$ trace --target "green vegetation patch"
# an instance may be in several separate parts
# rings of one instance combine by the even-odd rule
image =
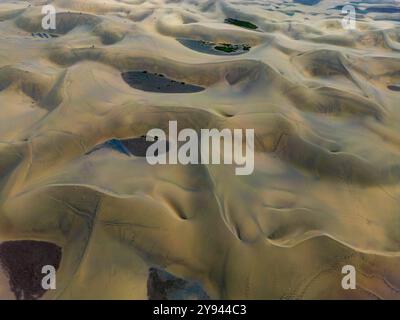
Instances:
[[[251,47],[250,46],[245,44],[241,45],[234,45],[227,43],[223,43],[215,46],[214,47],[215,50],[221,51],[227,53],[231,53],[239,51],[237,50],[249,51]]]

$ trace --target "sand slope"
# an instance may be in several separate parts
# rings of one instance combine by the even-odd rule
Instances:
[[[342,2],[326,0],[313,7],[277,1],[179,0],[171,1],[103,0],[3,1],[0,9],[0,241],[37,240],[55,243],[63,249],[56,290],[47,292],[42,299],[92,298],[131,299],[146,298],[149,267],[162,268],[179,277],[199,281],[210,297],[228,299],[352,299],[400,298],[400,96],[400,27],[396,22],[366,14],[359,18],[357,31],[342,30],[339,10],[329,10]],[[111,139],[139,138],[152,128],[167,128],[169,120],[177,120],[180,128],[254,128],[256,136],[255,173],[250,176],[235,176],[233,165],[149,166],[143,157],[130,156],[113,148],[95,148]],[[143,70],[203,88],[202,92],[165,94],[134,89],[123,80],[122,72]],[[215,43],[247,44],[252,48],[242,55],[214,55],[190,49],[177,40],[182,38]],[[57,31],[41,30],[41,4],[51,2],[58,10]],[[357,290],[343,290],[341,269],[348,263],[357,268]],[[258,27],[255,31],[223,22],[227,18],[250,21]],[[0,276],[0,298],[9,298],[7,278]],[[40,32],[54,33],[57,37],[43,38],[31,35]]]

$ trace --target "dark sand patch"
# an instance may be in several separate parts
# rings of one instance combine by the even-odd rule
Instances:
[[[166,93],[194,93],[203,91],[205,88],[196,85],[188,84],[184,82],[175,80],[168,78],[161,74],[154,73],[150,73],[146,71],[130,71],[122,73],[122,77],[126,83],[127,83],[133,88],[149,92]]]
[[[236,25],[237,26],[248,29],[254,30],[258,29],[258,26],[250,22],[236,19],[230,18],[226,18],[224,22],[228,24]]]
[[[97,151],[101,149],[106,148],[112,149],[130,156],[130,154],[129,150],[127,150],[120,140],[116,139],[112,139],[110,140],[105,142],[101,144],[94,147],[93,149],[86,153],[86,155],[88,155]]]
[[[56,38],[60,36],[56,34],[42,33],[44,32],[38,32],[36,33],[31,33],[32,37],[37,37],[49,39],[52,38]]]
[[[250,51],[251,47],[246,44],[240,44],[218,43],[210,42],[201,40],[185,39],[177,39],[181,44],[190,49],[196,51],[203,53],[215,55],[237,55],[244,54]]]
[[[0,264],[7,274],[9,278],[10,289],[14,294],[17,300],[32,300],[39,299],[47,291],[41,287],[42,280],[45,275],[41,273],[43,266],[50,265],[58,270],[62,255],[62,249],[54,244],[48,242],[24,240],[22,241],[10,241],[0,244]]]
[[[400,91],[400,85],[388,85],[387,87],[389,90],[396,91]]]
[[[372,6],[368,7],[364,10],[359,10],[361,11],[365,11],[365,13],[400,13],[400,7],[392,6]]]
[[[157,137],[152,138],[148,142],[145,135],[135,138],[118,140],[120,139],[112,139],[95,147],[95,148],[87,153],[85,154],[87,155],[92,153],[103,148],[108,148],[112,149],[129,156],[133,155],[137,157],[146,157],[146,153],[148,148],[157,141]],[[170,151],[169,150],[169,145],[166,141],[166,152]],[[155,157],[158,153],[156,150]]]
[[[102,147],[106,147],[111,148],[127,155],[130,155],[129,151],[121,141],[117,139],[111,139],[103,144]]]
[[[199,283],[178,278],[167,272],[163,270],[155,268],[149,268],[149,275],[147,284],[148,292],[148,296],[149,300],[209,300],[210,298],[204,290]]]

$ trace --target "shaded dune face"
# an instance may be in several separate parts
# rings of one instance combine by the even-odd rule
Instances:
[[[0,255],[2,270],[0,277],[0,299],[11,293],[18,299],[187,299],[191,298],[232,299],[398,299],[400,290],[400,110],[399,106],[400,62],[400,28],[391,20],[376,20],[372,9],[359,18],[356,31],[343,31],[334,1],[272,1],[184,0],[170,1],[50,0],[58,10],[56,30],[41,30],[41,4],[35,1],[22,2],[4,1],[0,4]],[[168,133],[168,121],[177,121],[178,129],[255,129],[255,170],[251,176],[236,176],[234,165],[149,165],[144,156],[152,142],[145,139],[149,130],[159,128]],[[37,286],[43,262],[57,267],[57,289],[46,291]],[[357,290],[342,290],[343,265],[354,265],[357,271]],[[199,43],[212,48],[198,48]]]

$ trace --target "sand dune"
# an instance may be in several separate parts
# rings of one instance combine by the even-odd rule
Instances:
[[[340,1],[322,0],[317,6],[284,1],[176,0],[94,0],[14,1],[0,0],[0,215],[0,241],[6,247],[29,240],[53,243],[63,250],[57,274],[57,289],[45,292],[9,285],[13,270],[3,261],[0,276],[0,298],[21,297],[49,299],[143,299],[154,297],[153,282],[166,275],[153,273],[158,269],[195,284],[203,290],[197,296],[217,299],[400,299],[400,44],[399,13],[384,12],[372,3],[358,13],[357,30],[347,31],[341,27]],[[149,165],[142,155],[147,146],[142,140],[151,128],[167,129],[169,120],[177,120],[179,129],[228,128],[255,128],[255,172],[249,176],[235,176],[234,165]],[[57,30],[46,31],[41,28],[41,6],[48,2],[57,8]],[[341,268],[349,263],[357,268],[357,290],[343,290]]]

